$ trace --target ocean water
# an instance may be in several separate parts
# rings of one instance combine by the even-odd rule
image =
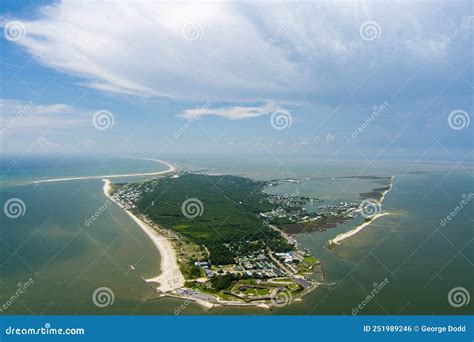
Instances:
[[[105,197],[102,190],[103,182],[96,179],[34,184],[33,180],[71,176],[163,171],[166,166],[150,161],[112,157],[105,159],[49,157],[45,160],[37,157],[14,163],[2,158],[0,185],[2,206],[9,198],[20,198],[25,204],[24,216],[9,218],[2,212],[0,218],[0,303],[8,304],[1,314],[313,314],[352,314],[359,304],[363,307],[356,314],[464,314],[472,312],[472,303],[457,308],[449,304],[448,292],[455,287],[462,287],[472,295],[474,291],[473,263],[474,255],[472,246],[474,205],[470,200],[444,227],[439,222],[456,209],[467,194],[474,192],[473,172],[445,164],[428,164],[380,163],[369,166],[356,162],[336,162],[326,164],[308,159],[294,160],[285,164],[254,160],[231,164],[226,160],[202,160],[190,166],[178,158],[166,160],[180,162],[191,168],[204,168],[209,172],[239,174],[261,179],[296,177],[312,178],[300,184],[285,184],[268,190],[289,194],[295,191],[329,201],[357,201],[359,192],[367,192],[378,185],[367,179],[334,177],[362,175],[396,175],[393,187],[384,200],[383,211],[391,214],[379,218],[355,236],[345,240],[332,252],[327,249],[328,240],[349,229],[358,222],[347,222],[327,231],[302,234],[296,236],[301,245],[309,249],[325,263],[325,278],[318,273],[313,276],[325,284],[299,302],[272,310],[217,307],[209,311],[195,304],[172,299],[156,299],[156,293],[140,279],[158,275],[160,258],[152,243],[123,211]],[[110,288],[114,294],[114,303],[102,309],[92,302],[93,291],[102,287]],[[22,295],[12,301],[11,295],[30,278],[34,281]],[[367,296],[383,281],[386,286],[368,301]]]

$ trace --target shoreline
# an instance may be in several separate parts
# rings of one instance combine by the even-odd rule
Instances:
[[[55,182],[76,180],[99,179],[120,178],[124,177],[143,176],[150,176],[163,175],[174,172],[178,169],[176,166],[168,162],[162,160],[149,158],[139,158],[137,159],[148,160],[158,162],[168,166],[168,170],[161,171],[141,173],[119,174],[108,175],[90,176],[67,177],[61,178],[56,178],[33,181],[34,184],[46,183]]]
[[[380,217],[385,216],[391,214],[389,213],[379,213],[371,218],[369,221],[364,222],[347,232],[339,234],[333,239],[329,240],[329,244],[332,245],[339,245],[341,241],[342,241],[356,234],[372,223],[375,220]]]
[[[160,292],[169,292],[177,289],[183,287],[185,282],[176,259],[176,254],[171,242],[167,238],[160,234],[151,226],[131,212],[123,207],[120,203],[116,202],[110,194],[112,180],[108,179],[103,179],[104,183],[103,191],[105,196],[115,203],[126,212],[151,240],[160,254],[160,275],[144,280],[147,283],[160,283],[155,289]]]
[[[109,199],[115,203],[128,214],[152,241],[161,256],[160,269],[159,275],[147,279],[140,277],[145,283],[158,283],[159,286],[151,285],[159,294],[158,298],[169,297],[193,302],[209,310],[216,306],[255,307],[271,310],[273,306],[273,298],[250,301],[238,300],[240,301],[232,301],[211,295],[207,295],[210,299],[204,298],[207,292],[202,292],[186,287],[186,281],[184,276],[181,272],[177,258],[176,248],[165,232],[161,232],[161,227],[153,222],[148,218],[132,211],[125,206],[111,194],[113,188],[113,184],[111,180],[104,177],[103,193]],[[301,301],[302,297],[315,290],[323,284],[313,281],[312,285],[307,287],[303,285],[303,292],[298,294],[294,301]],[[271,227],[289,242],[297,244],[296,240],[283,232],[276,227]],[[167,172],[173,172],[176,168],[172,165],[167,163],[170,168]]]
[[[334,238],[328,241],[330,247],[340,245],[340,242],[358,233],[373,222],[375,220],[379,218],[391,214],[386,212],[384,213],[380,213],[372,217],[368,220],[358,225],[354,228],[344,233],[339,234]],[[380,204],[381,208],[386,195],[392,188],[393,184],[394,176],[391,176],[391,179],[389,189],[383,192],[380,200]]]

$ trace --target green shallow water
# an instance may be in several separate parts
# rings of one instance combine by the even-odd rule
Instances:
[[[100,179],[54,183],[5,186],[1,189],[2,204],[7,198],[18,197],[26,203],[26,214],[16,220],[1,216],[0,287],[0,303],[6,303],[17,288],[17,284],[33,277],[34,283],[3,312],[7,314],[262,314],[270,314],[268,310],[221,307],[209,311],[196,305],[173,299],[152,300],[157,296],[140,278],[158,275],[160,258],[152,243],[124,212],[114,204],[107,204]],[[472,303],[457,309],[448,304],[447,295],[451,288],[461,286],[473,294],[474,284],[472,264],[474,260],[472,244],[474,208],[472,201],[445,227],[440,227],[440,220],[458,205],[463,195],[474,191],[473,172],[440,172],[396,176],[393,188],[385,198],[383,210],[392,214],[380,218],[358,234],[346,240],[332,253],[325,248],[329,239],[351,228],[352,221],[328,231],[297,235],[301,245],[310,249],[324,261],[326,274],[324,282],[336,285],[320,288],[299,302],[286,307],[272,309],[271,314],[350,314],[373,289],[373,284],[388,279],[387,285],[361,310],[359,314],[466,314],[472,311]],[[359,192],[368,191],[375,185],[368,180],[313,180],[293,186],[285,185],[277,190],[287,194],[298,188],[301,193],[327,199],[356,200]],[[107,287],[113,290],[115,298],[113,305],[99,309],[92,303],[92,292],[99,287]],[[84,222],[103,206],[107,207],[91,225]],[[121,170],[129,170],[139,166],[126,165]],[[130,270],[129,265],[135,265],[135,271]]]

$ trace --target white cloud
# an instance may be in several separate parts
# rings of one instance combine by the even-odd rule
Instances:
[[[380,86],[380,80],[368,79],[359,91],[374,96],[387,95],[386,90],[394,91],[426,61],[427,56],[433,56],[435,47],[457,26],[457,22],[447,23],[443,15],[443,4],[400,2],[402,3],[326,2],[296,4],[267,2],[263,3],[213,2],[199,3],[136,1],[79,1],[65,0],[43,8],[37,19],[23,21],[26,31],[25,37],[16,41],[41,63],[62,72],[79,77],[90,87],[105,91],[127,93],[142,96],[170,96],[178,99],[203,100],[216,97],[220,101],[257,101],[264,97],[281,101],[314,96],[325,101],[352,92],[373,70],[383,75],[384,89]],[[381,26],[380,38],[372,42],[364,41],[359,35],[359,25],[368,20],[376,20]],[[418,74],[421,78],[426,72],[426,82],[433,85],[433,79],[441,82],[444,69],[425,66]],[[189,22],[198,22],[198,39],[186,39],[182,30]],[[465,61],[467,55],[443,51]],[[456,61],[450,58],[450,63],[456,65]]]
[[[289,112],[282,108],[277,104],[273,102],[268,102],[264,104],[265,105],[248,107],[243,106],[239,106],[216,108],[213,109],[207,108],[189,109],[178,115],[181,117],[192,119],[210,115],[219,116],[224,117],[228,119],[234,120],[258,117],[264,115],[268,115],[274,112],[279,111],[283,111],[287,113]]]
[[[31,101],[25,101],[10,99],[0,99],[0,114],[1,126],[0,133],[3,135],[10,133],[15,129],[23,128],[29,130],[37,128],[52,129],[67,127],[85,123],[87,119],[87,113],[82,109],[72,106],[64,104],[50,104],[48,105],[36,104]]]

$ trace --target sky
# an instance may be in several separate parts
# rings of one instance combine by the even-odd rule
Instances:
[[[3,0],[0,9],[1,38],[0,151],[7,154],[54,153],[186,154],[201,153],[218,154],[307,156],[326,159],[441,160],[455,162],[473,162],[473,79],[472,75],[474,18],[471,1],[370,1],[254,2],[226,1],[200,2],[96,0],[73,1]]]

